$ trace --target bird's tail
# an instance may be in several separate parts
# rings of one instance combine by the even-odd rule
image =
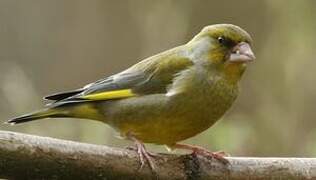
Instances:
[[[40,119],[51,118],[67,118],[71,117],[75,118],[88,119],[100,121],[104,121],[104,117],[103,113],[99,111],[96,105],[96,103],[83,102],[81,103],[75,103],[63,104],[51,105],[51,106],[41,110],[18,117],[12,119],[7,121],[6,123],[14,125],[15,124],[17,124],[31,121]]]
[[[17,124],[31,121],[41,119],[47,118],[68,117],[66,113],[62,110],[58,108],[47,108],[35,112],[24,115],[8,120],[6,123],[11,124]]]

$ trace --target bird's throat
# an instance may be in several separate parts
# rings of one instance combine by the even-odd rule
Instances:
[[[225,77],[228,81],[228,82],[233,83],[237,83],[241,78],[246,68],[246,64],[244,63],[225,63],[223,68],[223,72]]]

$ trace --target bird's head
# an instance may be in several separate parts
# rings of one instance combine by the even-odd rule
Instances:
[[[223,68],[224,72],[233,75],[241,75],[244,71],[247,63],[252,62],[255,58],[254,54],[251,48],[252,39],[248,33],[244,30],[237,26],[230,24],[217,24],[204,27],[201,32],[194,37],[188,44],[195,44],[196,49],[204,49],[204,58],[202,59],[207,59],[211,64],[215,65],[220,68]]]

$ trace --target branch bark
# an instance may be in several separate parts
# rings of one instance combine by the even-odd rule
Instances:
[[[316,178],[316,158],[252,158],[232,157],[228,158],[230,165],[224,165],[216,160],[208,159],[204,157],[189,155],[179,155],[161,154],[161,157],[155,158],[156,170],[156,174],[152,173],[148,167],[144,167],[141,171],[138,171],[139,163],[136,152],[131,150],[81,143],[11,132],[4,131],[0,131],[0,178],[17,179],[82,179],[86,180],[91,179],[220,179],[232,179],[236,180],[253,179],[312,179]]]

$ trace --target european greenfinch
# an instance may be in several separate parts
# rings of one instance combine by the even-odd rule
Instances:
[[[251,46],[252,39],[248,33],[239,27],[231,24],[218,24],[204,27],[192,40],[185,44],[155,55],[144,60],[119,73],[87,85],[80,89],[56,94],[45,97],[45,99],[54,101],[41,110],[36,112],[9,120],[9,124],[16,124],[39,119],[50,118],[70,117],[88,119],[104,122],[115,129],[124,137],[135,142],[142,166],[146,160],[152,169],[154,165],[149,154],[142,143],[151,143],[168,146],[173,149],[178,148],[191,150],[195,153],[211,156],[220,160],[226,159],[219,153],[213,153],[201,147],[178,143],[181,141],[194,136],[209,128],[224,115],[234,102],[239,92],[239,82],[246,68],[247,64],[255,59]]]

